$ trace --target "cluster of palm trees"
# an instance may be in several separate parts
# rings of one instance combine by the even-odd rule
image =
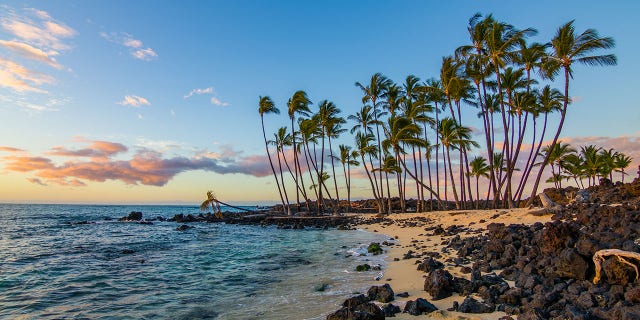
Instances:
[[[552,175],[546,182],[553,183],[558,188],[562,188],[562,181],[572,179],[578,188],[585,188],[584,179],[587,179],[587,188],[597,183],[597,178],[607,178],[613,181],[613,172],[619,172],[621,176],[621,180],[624,184],[624,176],[628,174],[624,170],[631,164],[632,160],[629,156],[611,149],[607,150],[593,145],[582,146],[578,151],[567,144],[560,142],[552,149],[548,146],[543,148],[541,152],[548,160],[548,164],[551,167]]]
[[[290,214],[293,193],[287,190],[285,181],[292,181],[295,186],[296,208],[300,210],[301,196],[308,209],[312,197],[316,197],[318,213],[328,205],[337,213],[340,196],[335,169],[336,161],[342,164],[348,202],[351,188],[351,168],[360,165],[365,172],[380,213],[390,212],[392,195],[399,198],[401,210],[406,211],[406,195],[409,191],[417,196],[416,210],[423,211],[445,206],[441,200],[448,201],[451,193],[457,209],[479,204],[484,197],[483,203],[492,207],[513,207],[524,198],[532,180],[531,201],[536,192],[546,166],[558,163],[547,150],[556,150],[569,105],[569,84],[573,77],[573,66],[578,63],[588,65],[615,65],[617,61],[614,54],[594,55],[595,51],[614,48],[613,38],[599,36],[594,29],[577,34],[572,20],[561,26],[548,44],[528,43],[527,39],[537,33],[533,28],[521,29],[497,20],[491,15],[476,14],[469,21],[468,28],[470,43],[456,49],[455,54],[443,58],[439,77],[423,81],[410,74],[400,85],[377,72],[365,83],[355,82],[363,95],[360,110],[346,118],[353,124],[349,132],[354,135],[355,148],[340,144],[338,153],[334,153],[333,141],[348,130],[344,128],[347,123],[334,103],[325,100],[318,103],[316,113],[311,112],[311,102],[304,91],[298,91],[286,102],[291,126],[278,129],[272,140],[268,140],[264,127],[264,114],[280,112],[269,97],[260,97],[259,107],[266,149],[283,206]],[[472,139],[474,132],[470,126],[464,125],[463,115],[471,112],[482,121],[484,149]],[[548,116],[556,111],[561,114],[557,127],[549,128]],[[488,179],[488,189],[480,194],[479,178]],[[564,85],[564,93],[552,87],[556,79]],[[548,134],[554,134],[550,144],[543,147]],[[276,156],[272,158],[269,145],[275,146]],[[331,166],[331,174],[324,168],[329,162]],[[476,186],[473,191],[472,179]]]

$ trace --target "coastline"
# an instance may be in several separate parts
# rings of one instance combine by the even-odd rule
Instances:
[[[385,222],[358,225],[357,227],[367,231],[386,235],[390,238],[395,238],[394,245],[385,247],[387,258],[387,267],[382,278],[371,285],[380,285],[389,284],[396,294],[406,292],[410,295],[406,298],[398,297],[392,302],[402,309],[407,301],[422,298],[427,300],[436,306],[439,310],[417,318],[434,319],[463,319],[496,320],[508,314],[498,311],[482,314],[472,314],[446,310],[456,301],[461,304],[465,297],[458,294],[439,300],[435,300],[423,289],[425,273],[417,269],[417,261],[425,257],[421,252],[440,252],[442,256],[439,261],[457,257],[456,252],[442,252],[448,241],[454,235],[434,235],[432,231],[424,231],[439,225],[444,229],[454,226],[469,228],[469,231],[457,233],[462,239],[482,233],[486,233],[486,228],[490,223],[519,224],[531,225],[537,222],[545,223],[551,221],[551,215],[535,216],[531,214],[535,209],[518,208],[520,209],[477,210],[462,210],[440,211],[424,213],[402,213],[385,216],[394,223]],[[461,267],[451,263],[445,263],[445,269],[455,276],[469,279],[471,274],[465,274],[460,271]],[[416,319],[416,317],[405,313],[397,313],[395,319]],[[422,257],[403,259],[409,250]],[[471,264],[465,266],[471,267]]]

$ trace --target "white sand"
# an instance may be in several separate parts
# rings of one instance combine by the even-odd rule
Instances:
[[[500,312],[495,312],[488,314],[469,314],[445,311],[452,306],[454,300],[461,303],[465,298],[455,294],[451,297],[439,300],[432,300],[429,294],[423,290],[424,279],[425,273],[417,270],[416,261],[423,258],[402,259],[405,253],[409,250],[416,252],[440,252],[444,256],[436,260],[443,262],[450,257],[457,257],[457,252],[442,253],[441,250],[450,237],[442,236],[426,236],[434,231],[425,231],[425,228],[440,225],[445,229],[449,226],[456,225],[476,230],[485,229],[488,224],[495,222],[507,224],[525,224],[530,225],[536,222],[549,222],[551,216],[532,216],[529,209],[502,209],[498,210],[473,210],[441,211],[426,213],[393,214],[387,217],[395,221],[392,225],[375,224],[361,226],[365,230],[382,233],[396,239],[397,245],[388,247],[388,253],[389,264],[379,284],[389,283],[396,294],[406,292],[410,293],[408,298],[397,298],[393,303],[403,308],[406,301],[423,298],[435,305],[439,310],[430,314],[417,317],[401,313],[396,315],[396,319],[480,319],[495,320],[507,314]],[[421,216],[431,220],[427,222],[418,222],[416,226],[401,228],[402,221]],[[454,276],[470,279],[470,275],[463,275],[458,267],[445,263],[445,268]],[[464,232],[459,234],[462,239],[478,234]],[[393,259],[400,258],[399,262]]]

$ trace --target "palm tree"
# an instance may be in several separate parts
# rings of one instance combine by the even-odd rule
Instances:
[[[561,142],[561,143],[554,145],[556,146],[549,145],[543,148],[542,147],[541,155],[545,156],[543,161],[549,161],[552,171],[552,177],[558,177],[562,176],[562,165],[568,155],[573,154],[577,151],[569,145]],[[556,188],[561,188],[561,179],[559,180],[554,178],[553,180],[556,184]],[[557,168],[557,172],[555,172],[555,168]],[[544,165],[542,162],[540,165]]]
[[[559,90],[553,89],[548,85],[542,88],[537,95],[538,103],[535,105],[539,106],[539,110],[544,116],[543,127],[542,132],[535,148],[532,146],[531,152],[528,159],[523,176],[520,183],[520,189],[518,193],[518,201],[520,201],[523,191],[532,169],[535,162],[535,157],[539,155],[544,139],[547,127],[548,117],[550,113],[560,110],[562,106],[563,96]],[[535,137],[535,117],[534,115],[534,139]],[[532,154],[536,156],[532,158]]]
[[[623,184],[624,182],[624,175],[626,175],[624,169],[628,167],[631,163],[632,162],[632,158],[622,153],[618,153],[616,157],[615,156],[614,165],[615,171],[621,173],[621,180]]]
[[[580,153],[583,160],[584,171],[585,175],[589,178],[589,186],[595,185],[597,175],[602,171],[602,159],[598,153],[601,149],[601,148],[594,145],[589,145],[587,146],[582,146],[580,149]]]
[[[326,100],[320,102],[318,114],[317,115],[319,125],[321,130],[322,140],[320,171],[321,171],[320,177],[322,177],[322,173],[324,169],[324,145],[325,137],[329,138],[328,139],[331,156],[333,156],[331,140],[332,136],[335,137],[343,130],[339,127],[344,123],[344,119],[337,117],[340,112],[340,109],[336,107],[334,103]],[[339,197],[336,179],[335,178],[335,167],[333,157],[331,157],[333,171],[334,184],[336,193],[337,200],[339,203]],[[322,198],[322,190],[320,188],[319,197]],[[337,210],[333,210],[335,214],[337,214]],[[321,210],[319,206],[319,214]],[[337,209],[337,207],[333,208]]]
[[[452,169],[451,166],[450,149],[455,146],[455,142],[458,136],[457,130],[459,126],[453,118],[446,117],[441,120],[438,126],[439,130],[439,136],[441,144],[445,147],[446,154],[445,154],[450,176],[454,198],[456,205],[456,209],[460,209],[460,205]]]
[[[355,85],[361,89],[363,93],[362,103],[365,104],[370,100],[372,106],[376,129],[376,134],[378,149],[378,158],[380,161],[383,159],[382,154],[381,139],[379,125],[380,123],[378,118],[379,114],[378,111],[380,106],[378,99],[381,98],[387,87],[391,86],[391,81],[380,73],[376,73],[371,77],[370,82],[366,86],[357,81]],[[380,197],[384,198],[382,182],[382,173],[381,170],[379,174],[380,186]],[[380,209],[384,211],[384,207]]]
[[[291,137],[287,132],[287,127],[280,127],[274,135],[274,140],[269,141],[270,144],[274,144],[276,146],[279,168],[280,175],[280,179],[282,183],[283,191],[285,197],[286,205],[283,209],[288,215],[292,215],[292,214],[284,180],[281,158],[280,155],[284,158],[286,164],[286,158],[284,152],[284,146],[288,145]]]
[[[222,215],[219,202],[216,197],[213,191],[207,191],[207,199],[204,200],[201,205],[200,208],[201,211],[206,211],[210,206],[214,213],[214,217],[219,219],[223,219],[223,215]]]
[[[382,200],[379,196],[377,190],[377,184],[375,184],[369,169],[368,168],[365,160],[365,156],[368,156],[370,158],[371,168],[371,172],[374,169],[372,164],[371,157],[377,155],[377,147],[371,143],[375,140],[374,134],[370,133],[357,132],[355,138],[356,150],[360,156],[362,165],[363,165],[366,174],[369,179],[372,189],[372,193],[374,198],[378,204],[379,209],[379,213],[382,213]]]
[[[265,145],[265,147],[269,162],[271,168],[274,176],[283,207],[285,207],[285,203],[281,188],[277,176],[270,154],[269,148],[264,125],[264,114],[274,113],[275,114],[279,114],[280,112],[273,102],[269,96],[262,97],[262,95],[259,99],[259,112],[261,119],[262,128]]]
[[[617,59],[614,54],[600,55],[591,55],[594,51],[602,49],[611,49],[615,47],[615,43],[614,39],[609,37],[601,38],[595,29],[588,29],[577,36],[575,32],[574,21],[572,20],[560,27],[551,42],[551,53],[545,57],[550,74],[556,74],[561,68],[564,72],[564,78],[565,82],[564,91],[564,98],[560,121],[554,138],[551,144],[552,148],[557,142],[563,127],[569,102],[569,81],[573,76],[572,64],[577,63],[593,66],[609,66],[617,64]],[[529,203],[530,205],[536,194],[540,179],[545,165],[549,160],[543,162],[533,187]]]
[[[294,126],[296,114],[301,114],[307,116],[310,112],[309,106],[311,102],[308,98],[305,91],[299,90],[294,93],[292,97],[288,101],[287,105],[288,107],[288,112],[291,122],[292,141],[294,158],[294,164],[296,191],[296,207],[299,212],[300,195],[299,174],[302,175],[298,157],[298,152],[296,146],[297,135]],[[302,187],[304,191],[304,183]]]
[[[617,156],[619,154],[612,149],[607,150],[601,149],[598,155],[600,159],[600,165],[598,171],[601,177],[608,177],[609,180],[613,180],[612,174],[615,168],[615,159]]]
[[[479,204],[480,200],[479,193],[479,179],[481,176],[489,178],[489,174],[490,168],[486,161],[486,159],[482,157],[475,157],[470,163],[470,170],[468,173],[470,176],[475,177],[476,183],[476,204],[475,208],[479,210]]]
[[[339,160],[343,167],[343,171],[345,179],[345,184],[347,191],[347,208],[346,212],[349,213],[351,206],[350,198],[351,186],[351,165],[356,166],[360,164],[355,158],[359,154],[355,151],[352,151],[350,146],[345,145],[341,144],[339,147],[340,155]]]

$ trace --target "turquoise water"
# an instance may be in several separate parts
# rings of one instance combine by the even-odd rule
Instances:
[[[178,224],[171,222],[155,222],[151,225],[115,221],[133,211],[142,211],[145,219],[160,216],[168,218],[178,213],[199,213],[197,207],[179,206],[113,206],[0,204],[0,319],[245,319],[322,319],[352,293],[366,291],[380,271],[362,272],[353,271],[359,263],[384,264],[383,256],[348,256],[353,252],[361,251],[370,241],[384,241],[384,236],[361,231],[315,230],[284,230],[268,227],[199,223],[191,224],[194,228],[181,232],[175,230]],[[90,224],[72,224],[87,220]],[[326,290],[318,291],[324,285]]]

